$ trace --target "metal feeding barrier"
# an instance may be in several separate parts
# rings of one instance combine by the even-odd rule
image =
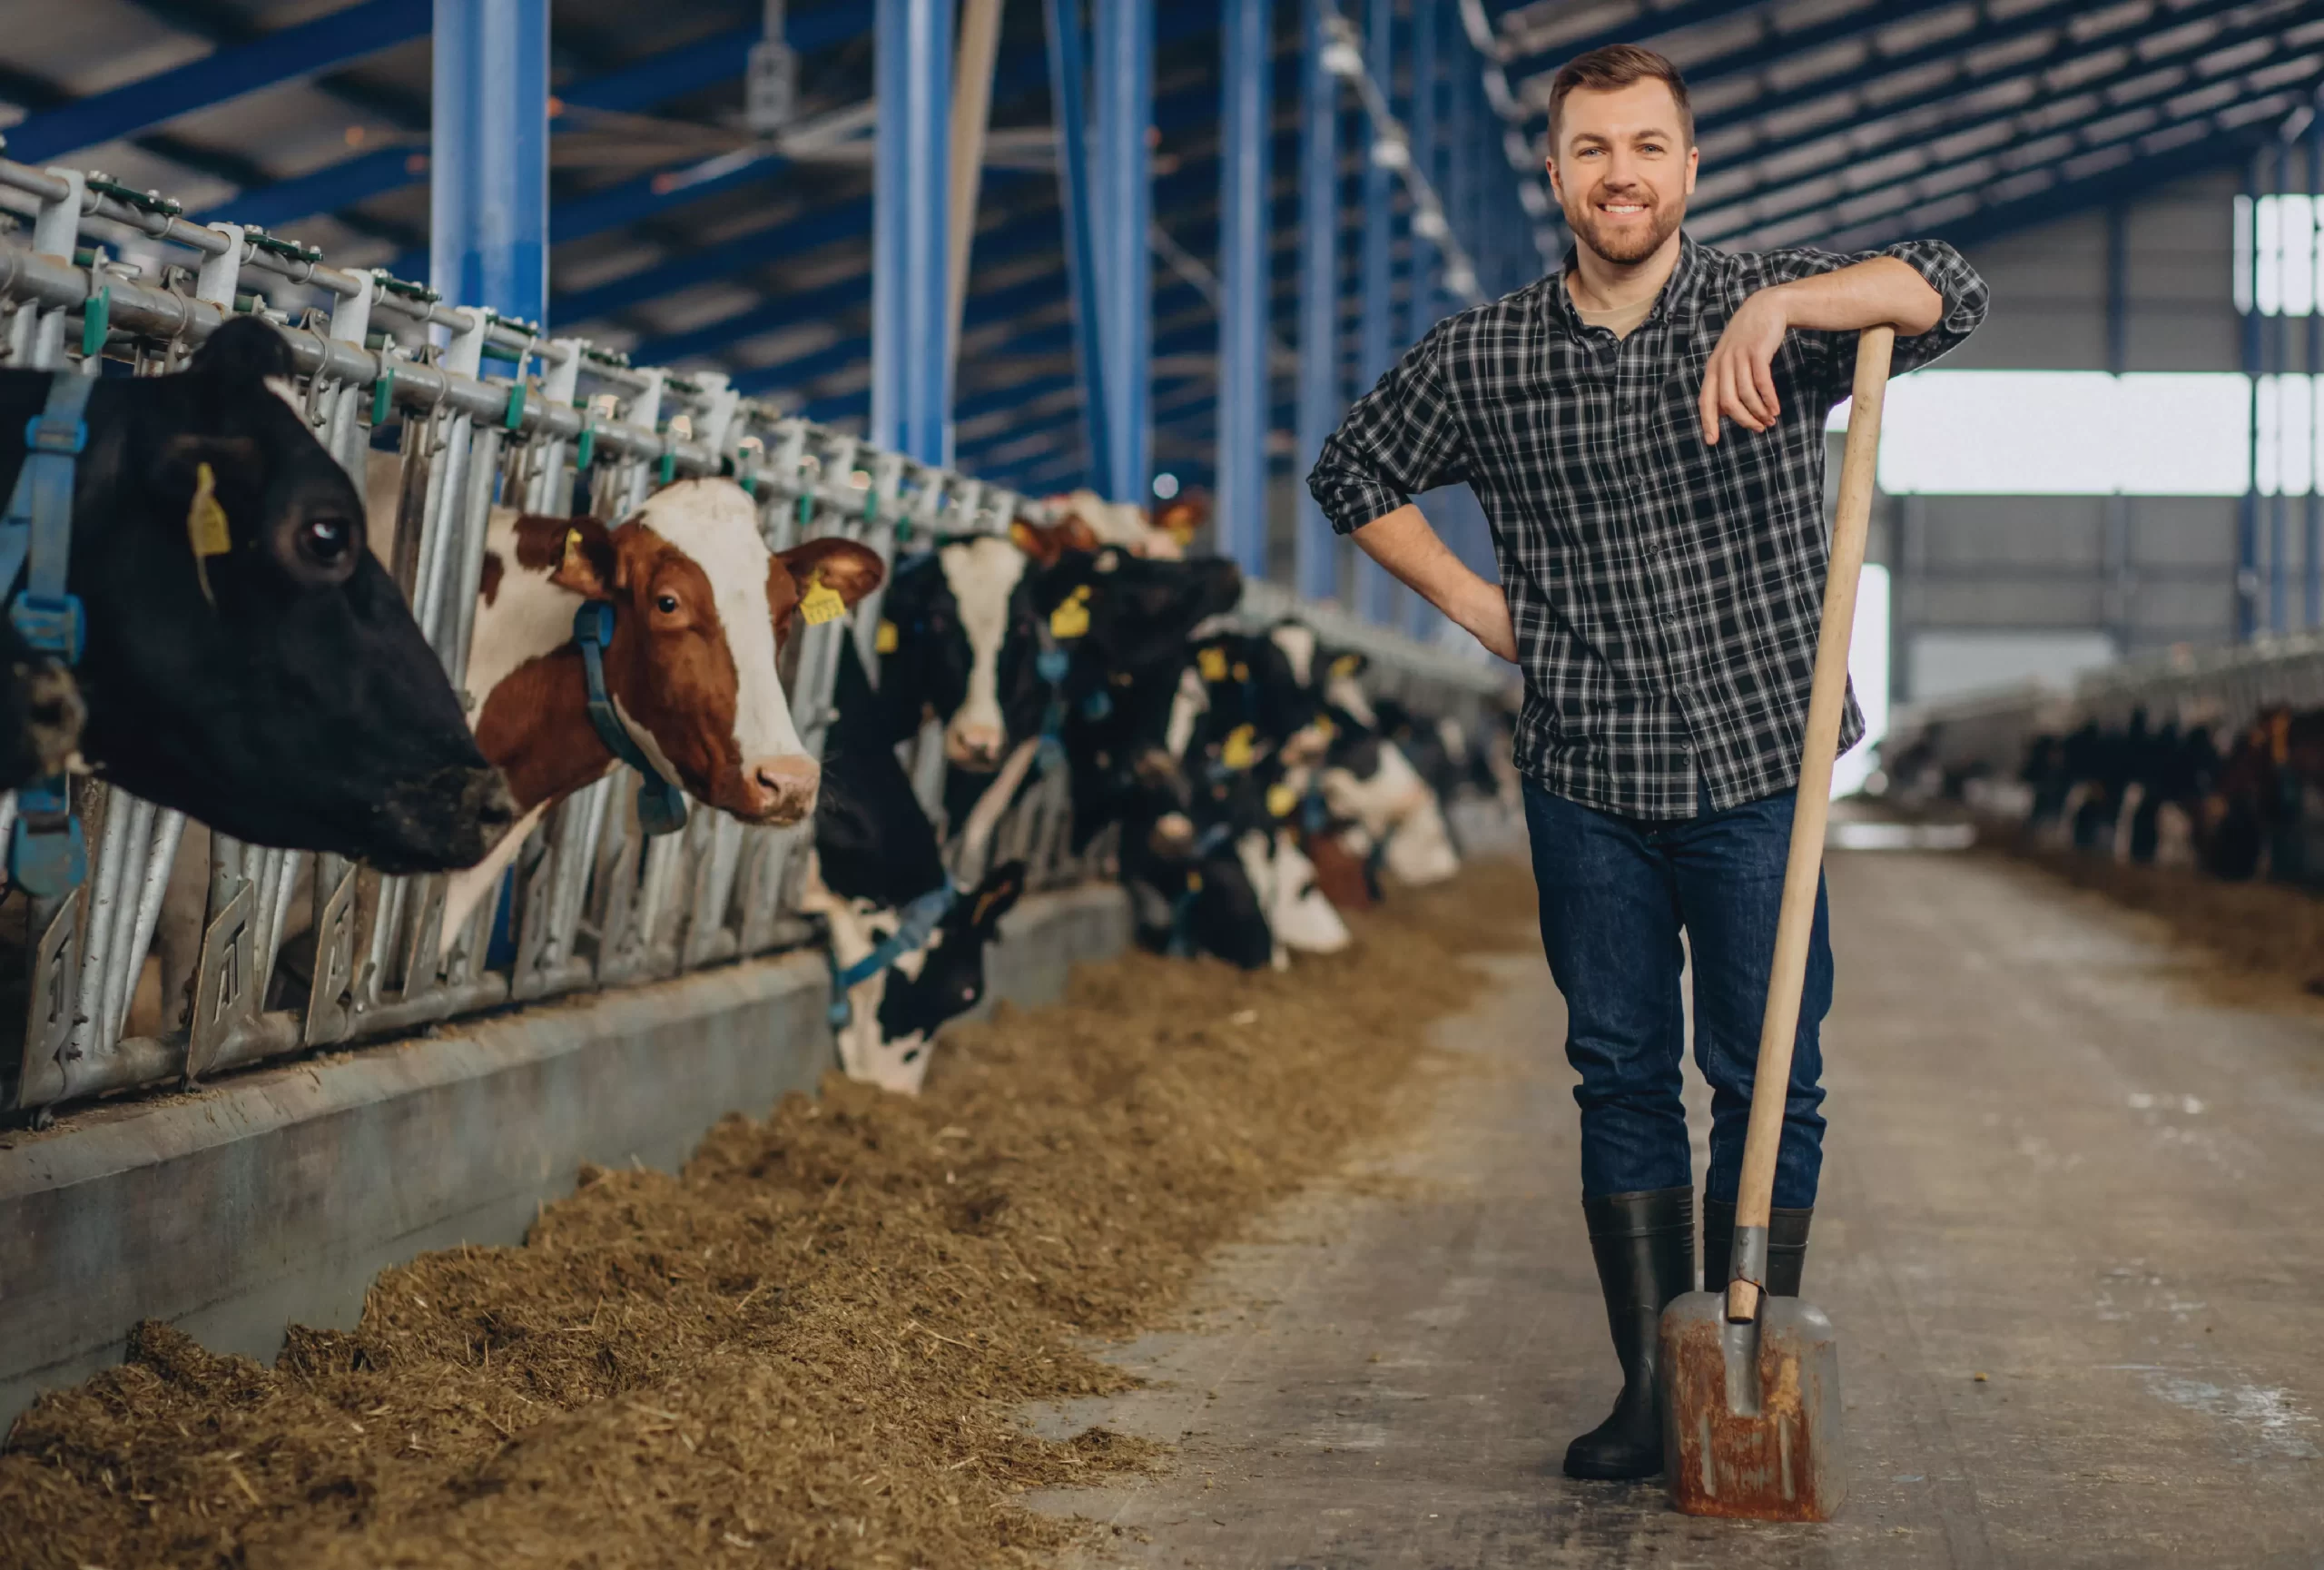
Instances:
[[[319,439],[362,487],[376,430],[401,422],[394,575],[456,687],[463,683],[491,507],[625,518],[656,487],[684,476],[732,475],[753,495],[772,548],[832,535],[861,541],[891,561],[898,549],[1049,519],[1046,505],[740,399],[722,376],[635,366],[585,341],[455,304],[383,272],[332,269],[317,252],[250,227],[188,222],[176,202],[83,172],[0,162],[0,208],[17,227],[0,238],[0,292],[8,366],[94,374],[107,359],[143,375],[169,372],[225,320],[259,313],[282,330],[298,364],[300,401]],[[698,810],[683,832],[648,839],[636,829],[635,772],[623,769],[566,799],[536,831],[514,867],[513,962],[491,964],[492,901],[444,942],[445,878],[382,875],[346,862],[211,837],[200,947],[182,1025],[128,1033],[187,825],[183,817],[84,778],[74,789],[91,844],[87,879],[59,900],[11,899],[23,911],[22,1035],[12,1051],[0,1024],[0,1111],[30,1111],[136,1086],[174,1083],[292,1052],[398,1034],[463,1013],[592,988],[637,982],[799,944],[812,935],[793,905],[806,828],[767,829]],[[1502,688],[1505,678],[1400,636],[1315,608],[1319,634],[1363,652],[1412,692],[1473,705]],[[803,740],[819,753],[844,636],[876,674],[877,597],[848,618],[803,629],[786,652],[786,684]],[[992,855],[1026,859],[1035,888],[1091,876],[1095,856],[1070,857],[1068,783],[1061,769],[1026,793],[996,831]],[[284,947],[303,889],[313,939],[303,978],[285,971]],[[913,768],[925,802],[941,790],[941,751],[923,735]],[[1252,614],[1289,615],[1311,609],[1256,584]],[[0,796],[0,836],[15,809]]]
[[[2142,709],[2154,725],[2240,726],[2269,706],[2324,707],[2324,632],[2264,637],[2249,644],[2198,648],[2182,646],[2084,673],[2069,686],[2032,681],[1900,707],[1892,719],[1883,755],[1893,760],[1919,748],[1931,764],[1951,775],[2014,778],[2036,736],[2068,732],[2087,722],[2120,730]]]

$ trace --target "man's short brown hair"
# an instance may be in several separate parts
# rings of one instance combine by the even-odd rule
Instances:
[[[1561,114],[1567,98],[1577,90],[1610,91],[1626,87],[1642,80],[1659,79],[1667,84],[1680,116],[1680,133],[1689,146],[1694,143],[1694,124],[1689,92],[1679,69],[1668,58],[1652,50],[1635,44],[1613,44],[1589,51],[1568,63],[1556,73],[1550,92],[1549,117],[1552,151],[1556,147]]]

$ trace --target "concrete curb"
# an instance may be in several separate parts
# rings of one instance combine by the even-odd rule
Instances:
[[[734,1111],[761,1114],[790,1090],[812,1091],[834,1056],[825,1020],[829,974],[819,953],[793,954],[546,1004],[417,1039],[241,1074],[197,1095],[96,1107],[0,1148],[0,1423],[9,1422],[43,1389],[71,1384],[121,1359],[129,1329],[142,1318],[169,1319],[212,1348],[271,1360],[290,1323],[351,1328],[379,1271],[435,1248],[520,1242],[542,1203],[570,1191],[582,1163],[675,1168],[717,1120]],[[1128,943],[1128,905],[1119,888],[1094,886],[1029,898],[1009,915],[988,960],[988,998],[1034,1005],[1058,997],[1074,963],[1118,953]]]

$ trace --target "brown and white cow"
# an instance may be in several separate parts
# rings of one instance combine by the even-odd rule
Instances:
[[[551,804],[618,766],[587,716],[583,657],[574,639],[574,614],[588,600],[616,606],[615,629],[604,658],[606,684],[618,719],[658,774],[704,803],[749,823],[784,825],[803,821],[814,809],[821,767],[801,743],[777,662],[804,595],[819,584],[851,607],[878,587],[884,569],[876,553],[853,541],[818,538],[777,554],[765,546],[753,499],[728,479],[684,480],[656,493],[623,524],[496,511],[489,528],[467,686],[478,696],[477,734],[483,751],[507,776],[520,812]]]

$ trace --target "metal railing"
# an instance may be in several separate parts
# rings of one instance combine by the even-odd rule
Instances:
[[[2087,672],[2068,686],[2032,681],[1898,707],[1892,718],[1883,756],[1892,759],[1924,743],[1930,761],[1952,773],[1984,772],[2001,778],[2014,775],[2035,736],[2067,732],[2087,722],[2120,729],[2142,708],[2154,725],[2240,726],[2269,706],[2324,707],[2324,632],[2270,637],[2243,645],[2195,648],[2183,646]]]
[[[1045,505],[740,399],[719,374],[680,375],[441,299],[381,272],[332,269],[315,251],[232,223],[193,224],[169,200],[81,172],[0,162],[0,207],[19,227],[0,239],[0,292],[8,366],[95,372],[102,358],[162,374],[232,315],[261,313],[283,330],[299,368],[299,399],[320,439],[362,487],[374,430],[401,419],[400,480],[393,572],[456,687],[464,680],[489,509],[497,503],[619,518],[675,478],[730,473],[754,495],[770,547],[840,535],[880,551],[1049,519]],[[92,844],[88,879],[63,900],[31,906],[23,953],[24,1034],[12,1054],[0,1025],[0,1111],[30,1111],[141,1085],[176,1082],[288,1052],[399,1034],[463,1012],[645,980],[795,945],[811,936],[793,904],[805,830],[753,828],[716,812],[695,812],[684,832],[647,841],[635,828],[635,778],[625,769],[567,798],[537,831],[516,865],[513,963],[488,965],[491,901],[443,942],[445,878],[384,876],[341,861],[212,837],[200,949],[182,1027],[128,1033],[186,826],[183,816],[84,779],[74,789]],[[1472,706],[1507,685],[1499,674],[1320,607],[1313,615],[1326,641],[1361,649],[1411,693]],[[1068,856],[1068,782],[1061,770],[1029,791],[998,828],[991,854],[1027,858],[1036,887],[1087,877],[1090,860]],[[875,672],[876,597],[847,619],[801,631],[787,684],[803,740],[819,752],[843,636]],[[302,883],[315,944],[304,1004],[268,1008]],[[1256,584],[1245,614],[1272,618],[1310,608]],[[925,792],[941,777],[925,736],[915,773]],[[0,834],[15,805],[0,797]]]

